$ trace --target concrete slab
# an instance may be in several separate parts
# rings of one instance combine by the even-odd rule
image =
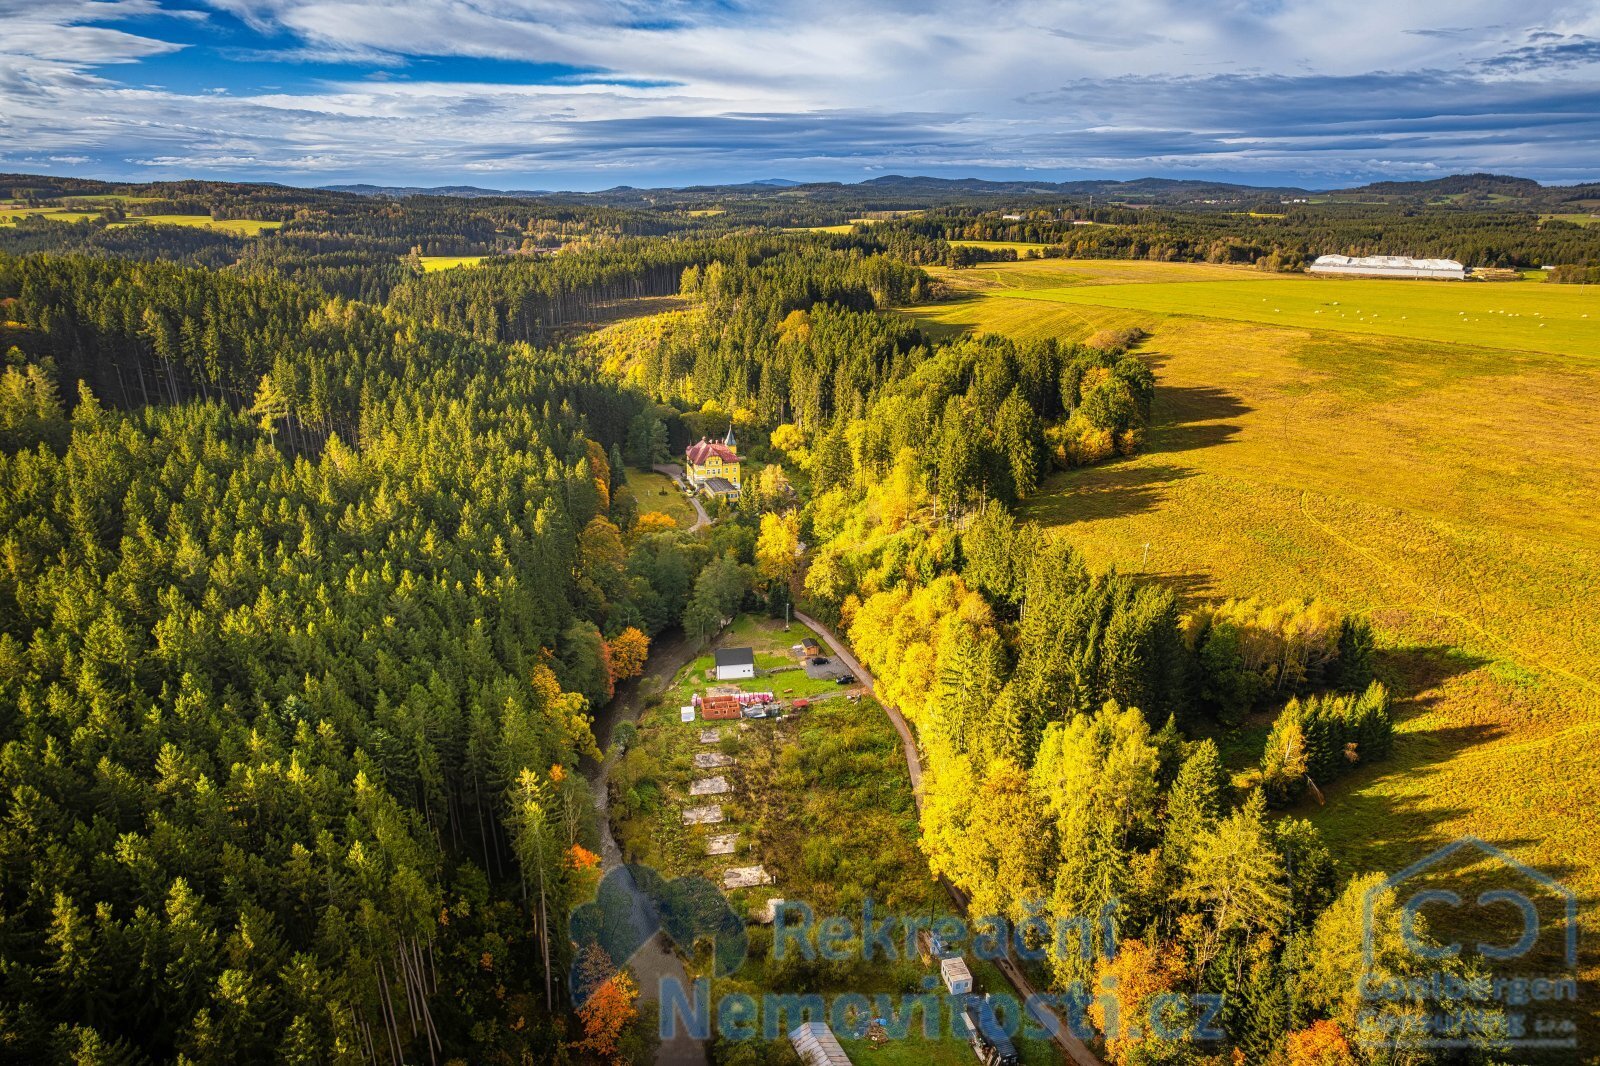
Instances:
[[[721,738],[721,730],[717,728],[710,728],[700,730],[698,737],[700,744],[706,744],[717,743]]]
[[[708,838],[706,848],[706,855],[721,855],[732,854],[736,851],[739,837],[738,833],[715,835]]]
[[[736,762],[731,756],[718,752],[698,752],[693,755],[693,764],[696,769],[704,770],[732,766]]]
[[[718,776],[694,780],[690,786],[690,795],[695,796],[701,796],[727,793],[732,790],[725,777]]]
[[[682,813],[684,825],[692,825],[717,824],[724,820],[723,809],[718,803],[705,806],[685,809]]]
[[[773,883],[773,878],[765,871],[764,866],[757,866],[731,868],[724,872],[723,885],[725,889],[733,889],[746,888]]]

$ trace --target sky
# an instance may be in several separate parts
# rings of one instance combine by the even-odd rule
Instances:
[[[196,177],[317,185],[354,182],[577,190],[771,179],[858,181],[889,173],[1038,179],[1188,177],[1319,188],[1489,170],[1558,183],[1600,179],[1600,3],[1514,0],[906,0],[614,0],[0,0],[0,170],[141,181]]]

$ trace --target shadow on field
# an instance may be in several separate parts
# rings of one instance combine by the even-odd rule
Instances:
[[[1023,511],[1024,516],[1047,525],[1063,525],[1085,520],[1121,517],[1153,509],[1161,500],[1168,485],[1197,475],[1194,470],[1171,464],[1128,462],[1113,463],[1066,472],[1051,479],[1047,491],[1028,500]]]
[[[1426,800],[1429,779],[1439,774],[1441,766],[1464,752],[1503,737],[1508,730],[1488,723],[1399,731],[1391,757],[1358,767],[1326,789],[1327,804],[1315,819],[1359,868],[1398,870],[1434,848],[1451,842],[1455,835],[1440,828],[1470,812],[1464,808],[1443,806]],[[1374,671],[1394,695],[1393,714],[1398,724],[1428,713],[1442,696],[1440,688],[1448,679],[1473,671],[1489,661],[1445,646],[1415,646],[1377,651]],[[1400,795],[1381,783],[1403,778],[1408,787]]]
[[[1200,571],[1173,573],[1148,573],[1129,568],[1125,573],[1142,581],[1154,582],[1172,591],[1181,603],[1189,604],[1217,596],[1219,592],[1212,574]]]
[[[1209,386],[1176,387],[1157,384],[1155,417],[1156,427],[1151,433],[1148,451],[1155,453],[1184,451],[1226,443],[1240,432],[1241,427],[1226,420],[1239,418],[1253,410],[1236,396],[1224,390]]]
[[[1488,664],[1490,660],[1444,645],[1417,645],[1408,647],[1381,649],[1374,654],[1375,675],[1389,688],[1396,701],[1397,720],[1403,720],[1428,711],[1440,696],[1436,690],[1447,680],[1470,672]]]

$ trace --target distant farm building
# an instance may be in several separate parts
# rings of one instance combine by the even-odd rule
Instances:
[[[749,679],[755,677],[755,663],[753,649],[748,647],[721,649],[717,650],[714,657],[715,677],[718,681]]]
[[[1339,255],[1324,255],[1318,257],[1308,269],[1309,273],[1331,276],[1388,277],[1420,279],[1466,280],[1466,268],[1458,261],[1443,259],[1420,259],[1397,256],[1376,256],[1354,257]]]

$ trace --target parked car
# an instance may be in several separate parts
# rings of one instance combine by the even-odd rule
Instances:
[[[856,683],[857,680],[855,676],[851,674],[847,674],[837,678],[835,683],[839,685],[847,685]]]

